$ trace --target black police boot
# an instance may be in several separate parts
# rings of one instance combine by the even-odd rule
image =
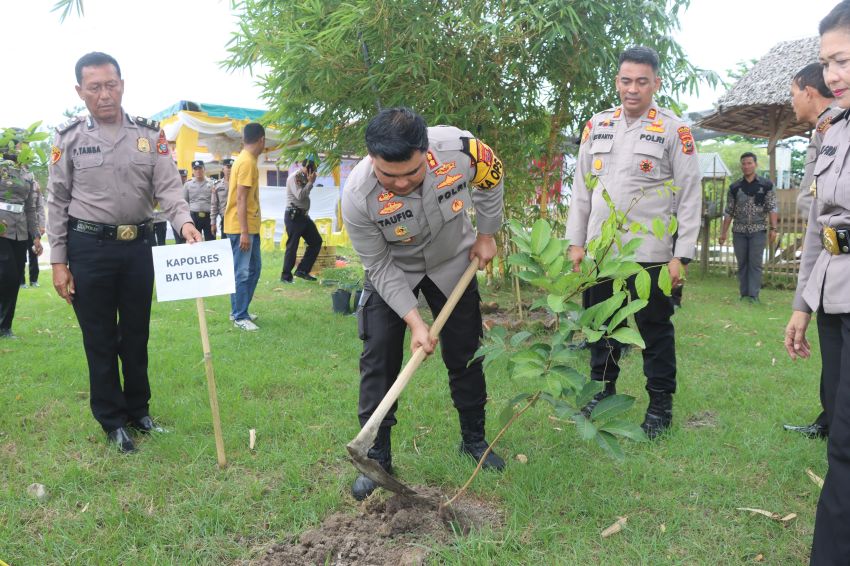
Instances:
[[[459,418],[462,438],[459,449],[462,454],[467,454],[478,462],[490,446],[485,439],[485,412],[483,407],[479,409],[459,411]],[[482,469],[489,470],[502,471],[505,466],[505,461],[491,450],[482,464]]]
[[[644,421],[641,426],[649,439],[653,440],[669,428],[672,422],[672,394],[664,392],[649,390],[649,402]]]
[[[599,402],[606,398],[616,394],[616,383],[612,381],[605,381],[603,390],[595,395],[581,410],[581,412],[586,418],[590,418],[591,414],[593,410]]]
[[[829,434],[828,427],[816,422],[810,425],[800,426],[791,425],[787,424],[783,425],[784,430],[795,432],[799,433],[808,438],[827,438]]]
[[[391,439],[391,427],[380,427],[375,442],[367,454],[370,459],[376,460],[387,473],[392,474]],[[355,480],[351,488],[352,495],[357,501],[361,501],[368,497],[379,485],[364,474],[360,474]]]

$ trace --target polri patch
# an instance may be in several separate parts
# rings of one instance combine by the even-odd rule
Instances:
[[[452,161],[450,162],[444,163],[434,170],[434,175],[439,176],[446,175],[452,171],[456,166],[456,161]]]
[[[62,153],[61,149],[54,145],[51,149],[51,157],[50,161],[51,165],[55,164],[61,159]]]
[[[385,202],[389,200],[395,196],[396,195],[392,192],[388,191],[384,191],[379,194],[377,198],[378,202]]]
[[[654,164],[650,159],[645,159],[640,162],[639,167],[642,172],[647,173],[651,172],[654,168]]]
[[[157,153],[160,155],[169,155],[168,143],[165,135],[164,130],[160,130],[159,136],[157,144]]]
[[[401,237],[403,237],[407,235],[409,231],[407,227],[402,225],[395,228],[394,232],[396,236]]]
[[[677,130],[682,146],[682,152],[688,155],[694,154],[695,150],[695,146],[693,137],[690,128],[686,126],[682,126]]]
[[[464,201],[459,199],[458,199],[454,201],[453,202],[451,206],[452,211],[456,213],[460,211],[463,207],[464,205]]]
[[[436,188],[441,189],[452,186],[456,182],[462,178],[462,174],[455,175],[446,175],[443,181],[438,184]]]
[[[387,215],[391,214],[395,212],[404,206],[403,202],[395,201],[389,201],[379,212],[380,215]]]
[[[151,152],[151,148],[149,140],[145,137],[139,137],[137,140],[137,148],[139,152],[149,153]]]

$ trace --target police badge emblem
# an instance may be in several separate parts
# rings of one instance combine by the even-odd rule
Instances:
[[[151,148],[149,140],[145,137],[139,137],[137,141],[137,147],[138,151],[146,153],[151,153]]]

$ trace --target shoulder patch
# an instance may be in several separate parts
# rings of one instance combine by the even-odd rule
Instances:
[[[83,122],[83,117],[75,116],[70,119],[56,128],[56,132],[59,134],[63,134],[75,126]]]
[[[496,186],[502,179],[504,172],[502,162],[489,146],[480,140],[473,138],[465,138],[461,138],[463,145],[462,151],[470,156],[472,165],[475,167],[475,175],[471,182],[475,186],[480,189],[490,189]]]
[[[831,119],[825,117],[817,126],[816,131],[821,134],[823,134],[829,129],[832,124]]]
[[[695,153],[695,145],[693,137],[690,128],[687,126],[681,126],[677,131],[682,147],[682,152],[687,155],[691,155]]]
[[[590,135],[592,128],[592,120],[588,120],[586,124],[582,133],[581,139],[581,143],[582,143],[586,142]]]
[[[159,131],[160,129],[160,122],[153,120],[148,119],[137,115],[134,119],[135,123],[144,127],[146,127],[152,130]]]

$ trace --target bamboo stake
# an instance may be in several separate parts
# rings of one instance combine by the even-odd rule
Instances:
[[[213,424],[218,464],[221,469],[226,465],[226,458],[220,420],[216,386],[206,319],[204,299],[199,296],[196,300],[202,345],[204,354],[204,359]]]

